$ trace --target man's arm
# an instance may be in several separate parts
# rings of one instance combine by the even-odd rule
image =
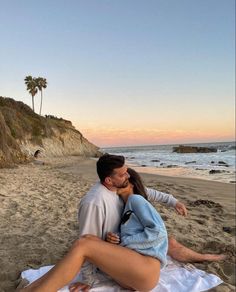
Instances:
[[[79,223],[79,235],[80,237],[84,235],[89,234],[97,236],[103,239],[103,231],[102,224],[103,226],[104,213],[102,209],[96,205],[91,203],[82,203],[79,207],[78,217]],[[85,262],[82,267],[81,271],[83,282],[91,286],[92,286],[93,282],[95,278],[96,268],[97,267],[88,262]]]
[[[186,216],[187,214],[187,210],[184,204],[178,201],[173,195],[162,192],[149,188],[146,187],[147,197],[149,201],[154,202],[158,202],[166,204],[168,206],[175,208],[176,211],[181,215]]]
[[[103,232],[103,227],[104,215],[104,211],[98,206],[94,204],[90,203],[84,203],[79,206],[78,216],[79,224],[79,237],[83,236],[81,235],[89,234],[97,236],[102,239],[104,239]]]

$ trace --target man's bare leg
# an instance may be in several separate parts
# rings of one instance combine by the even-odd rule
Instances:
[[[211,261],[218,261],[226,259],[226,255],[220,254],[202,254],[194,251],[188,248],[176,241],[177,240],[173,237],[168,237],[169,244],[168,247],[168,255],[172,257],[174,259],[180,262],[192,262]]]

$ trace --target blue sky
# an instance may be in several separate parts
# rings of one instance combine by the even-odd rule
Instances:
[[[167,0],[145,1],[134,0],[118,1],[93,0],[78,1],[40,1],[22,0],[0,1],[0,35],[1,39],[0,54],[0,95],[11,97],[31,105],[31,98],[25,89],[24,80],[25,75],[44,76],[48,81],[42,113],[51,114],[68,119],[90,140],[99,146],[172,143],[234,140],[235,54],[235,2],[231,0]]]

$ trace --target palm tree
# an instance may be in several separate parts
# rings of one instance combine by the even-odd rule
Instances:
[[[43,87],[45,89],[47,86],[47,82],[46,78],[39,77],[35,79],[36,81],[37,87],[41,93],[41,99],[40,106],[40,110],[39,114],[41,115],[42,107],[42,102],[43,96],[42,91]]]
[[[24,80],[27,87],[27,89],[31,95],[32,97],[32,108],[34,112],[34,96],[36,95],[37,91],[38,91],[36,82],[35,78],[34,78],[31,76],[26,76]]]

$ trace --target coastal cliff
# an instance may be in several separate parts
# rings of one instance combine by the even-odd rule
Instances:
[[[90,142],[73,126],[71,122],[63,119],[50,116],[43,117],[33,112],[31,108],[22,102],[9,98],[0,97],[0,167],[10,166],[16,163],[31,161],[36,150],[40,150],[42,156],[46,157],[55,156],[76,155],[90,157],[97,157],[100,155],[99,148]]]

